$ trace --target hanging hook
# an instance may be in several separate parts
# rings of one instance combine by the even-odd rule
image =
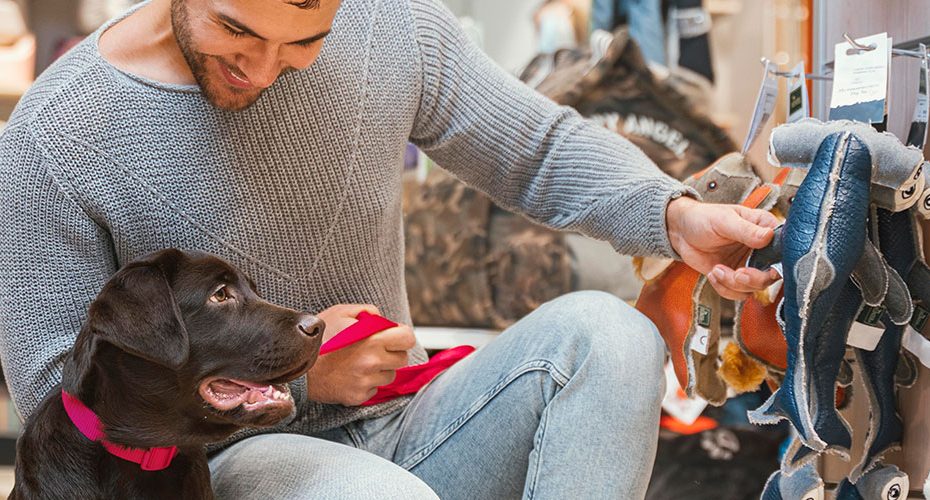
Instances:
[[[878,47],[874,44],[864,45],[851,38],[848,33],[844,33],[843,38],[858,52],[875,50]]]

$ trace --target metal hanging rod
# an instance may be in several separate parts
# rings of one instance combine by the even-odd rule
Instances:
[[[891,48],[892,57],[907,57],[919,59],[930,57],[930,52],[920,43],[927,39],[919,39],[898,44],[898,47],[917,45],[918,49],[914,50],[899,48]],[[848,32],[843,34],[844,40],[852,46],[852,48],[861,52],[875,50],[876,46],[873,44],[866,45],[858,42],[850,36]],[[829,74],[806,73],[805,78],[809,80],[815,80],[832,81],[833,77]],[[795,76],[790,71],[769,71],[776,76],[787,78]],[[823,66],[831,70],[835,63],[832,61]],[[764,66],[769,60],[763,56],[761,62]]]
[[[927,52],[918,50],[909,50],[898,48],[892,48],[891,51],[893,56],[899,56],[916,58],[921,59],[927,57]],[[855,49],[859,51],[871,51],[877,49],[874,44],[865,45],[858,42],[851,37],[848,33],[844,33],[843,37],[847,43],[848,43]]]
[[[927,51],[899,48],[891,48],[892,57],[906,57],[922,59],[928,55]],[[861,52],[875,50],[876,47],[872,45],[864,45],[857,42],[848,35],[848,33],[844,33],[843,38],[855,49]],[[896,44],[897,47],[919,47],[919,42],[926,40],[926,38],[904,42],[900,44]],[[825,69],[834,67],[834,60],[824,64]]]
[[[824,75],[812,73],[805,73],[805,78],[809,80],[817,80],[832,81],[833,79],[832,75]],[[795,74],[787,71],[771,70],[768,72],[779,77],[787,78],[794,77]],[[769,58],[763,57],[759,60],[763,66],[770,62]]]

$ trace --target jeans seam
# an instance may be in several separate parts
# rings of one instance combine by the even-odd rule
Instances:
[[[536,463],[531,474],[528,470],[529,476],[526,481],[527,487],[527,491],[525,495],[526,499],[532,500],[537,486],[540,475],[539,473],[541,466],[543,452],[542,448],[545,437],[550,407],[547,405],[542,414],[540,420],[539,427],[534,444],[536,451]]]
[[[364,447],[365,441],[361,434],[355,425],[355,422],[351,422],[343,426],[344,429],[349,438],[352,442],[355,448],[360,449],[365,449]]]
[[[488,391],[482,395],[461,415],[444,429],[431,441],[416,451],[409,458],[397,464],[408,471],[419,464],[485,406],[505,388],[522,375],[535,371],[542,371],[547,373],[560,388],[564,387],[570,379],[553,362],[546,360],[533,360],[522,365],[513,370]]]

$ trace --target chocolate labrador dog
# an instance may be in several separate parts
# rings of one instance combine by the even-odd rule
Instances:
[[[115,274],[90,306],[88,318],[64,364],[62,387],[48,395],[27,423],[18,444],[14,489],[10,498],[97,498],[213,498],[204,444],[222,440],[243,427],[271,427],[291,415],[296,407],[286,383],[304,375],[318,356],[324,323],[309,314],[277,306],[259,298],[253,283],[230,264],[212,255],[169,249],[133,261]]]

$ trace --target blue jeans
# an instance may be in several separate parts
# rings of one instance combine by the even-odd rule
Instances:
[[[264,435],[241,441],[211,459],[212,480],[218,498],[393,498],[492,499],[515,498],[643,498],[650,477],[656,450],[660,402],[664,391],[665,346],[651,322],[620,299],[602,292],[577,292],[548,302],[501,334],[499,338],[452,367],[419,392],[408,406],[385,417],[353,423],[318,437],[281,434]]]

